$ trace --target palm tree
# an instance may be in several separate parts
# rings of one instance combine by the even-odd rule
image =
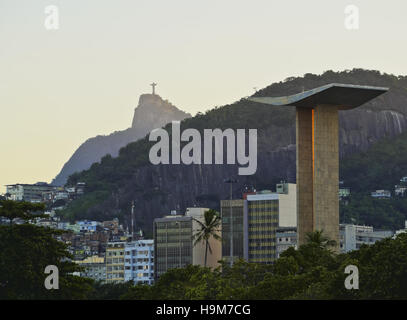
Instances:
[[[212,209],[210,209],[204,212],[204,220],[202,223],[200,220],[193,218],[199,225],[199,229],[197,231],[193,236],[195,240],[194,242],[194,246],[201,242],[205,242],[205,254],[204,265],[206,268],[207,261],[207,257],[208,251],[212,254],[212,249],[209,242],[210,238],[212,237],[217,240],[221,241],[221,237],[218,235],[219,227],[221,223],[221,219],[219,213]]]
[[[306,238],[307,236],[307,243],[313,244],[322,249],[324,249],[331,246],[335,246],[336,245],[336,241],[335,240],[331,240],[323,234],[323,230],[318,230],[311,232],[307,233]]]

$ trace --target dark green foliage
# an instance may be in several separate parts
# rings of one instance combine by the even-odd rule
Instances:
[[[14,219],[18,218],[26,221],[31,220],[37,217],[43,217],[42,211],[44,210],[45,206],[43,203],[36,204],[28,202],[18,202],[10,200],[0,200],[0,217],[3,217],[9,219],[11,225]]]
[[[93,286],[92,291],[88,296],[88,299],[93,300],[116,300],[121,296],[125,294],[135,286],[131,282],[121,283],[115,284],[117,283],[107,283],[95,282]]]
[[[391,140],[386,139],[372,146],[368,151],[351,156],[341,162],[340,171],[340,175],[347,187],[351,188],[351,195],[348,205],[341,205],[340,210],[342,222],[371,225],[377,228],[386,229],[398,229],[404,226],[404,220],[407,220],[407,197],[401,198],[396,198],[393,191],[396,184],[400,184],[400,178],[407,176],[407,132]],[[370,196],[370,193],[379,189],[384,189],[392,192],[392,199],[375,199]]]
[[[407,133],[404,133],[393,139],[386,139],[372,146],[368,151],[353,155],[341,162],[340,175],[345,180],[346,186],[351,187],[352,192],[362,192],[369,195],[371,191],[379,189],[393,190],[395,184],[399,184],[400,177],[407,176]]]
[[[0,225],[0,299],[84,299],[91,290],[92,280],[72,275],[72,273],[81,269],[74,263],[69,261],[70,255],[65,244],[54,237],[63,233],[54,229],[39,227],[27,223],[18,225]],[[0,216],[13,219],[18,217],[29,221],[34,216],[31,212],[40,210],[43,206],[25,202],[3,201],[0,204]],[[54,265],[58,267],[59,275],[59,290],[46,290],[44,284],[45,279],[48,275],[44,273],[45,267],[49,265]]]
[[[170,270],[159,279],[157,283],[152,286],[141,285],[133,287],[125,294],[120,297],[124,299],[223,299],[227,300],[240,299],[391,299],[407,299],[407,234],[401,234],[395,239],[386,239],[371,246],[363,246],[360,250],[338,255],[333,254],[324,244],[329,244],[325,241],[313,241],[321,238],[321,235],[311,235],[312,241],[302,246],[297,250],[291,248],[285,251],[274,265],[254,264],[239,260],[231,267],[224,262],[221,267],[214,270],[197,266],[189,266],[185,268]],[[359,290],[347,290],[344,285],[345,278],[349,275],[343,272],[348,265],[356,265],[359,269]]]

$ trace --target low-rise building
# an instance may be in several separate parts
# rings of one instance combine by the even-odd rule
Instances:
[[[80,230],[80,231],[87,232],[85,231],[92,232],[96,232],[97,228],[100,224],[100,223],[96,221],[83,220],[81,221],[77,221],[78,226],[79,224]]]
[[[287,227],[283,228],[278,228],[276,234],[276,259],[280,258],[281,253],[291,247],[297,248],[297,228],[295,227]]]
[[[103,257],[95,256],[91,256],[81,260],[73,261],[78,264],[85,269],[79,273],[79,276],[84,277],[90,278],[96,281],[105,282],[106,280],[106,269],[105,258]]]
[[[403,197],[407,195],[407,186],[403,185],[395,185],[395,196],[398,197]]]
[[[377,190],[373,192],[371,192],[371,197],[381,199],[387,199],[391,198],[391,192],[387,190]]]
[[[405,221],[405,225],[404,229],[396,230],[394,235],[393,238],[396,238],[399,234],[406,233],[407,233],[407,220]]]
[[[48,184],[44,182],[38,182],[34,184],[18,184],[6,185],[6,194],[10,195],[8,196],[10,200],[19,201],[25,201],[29,202],[38,203],[43,201],[43,194],[49,192],[55,191],[57,187]]]
[[[350,193],[350,188],[339,188],[339,198],[340,200],[344,198],[349,197],[351,192]]]
[[[358,250],[362,244],[370,245],[385,238],[392,237],[394,233],[393,231],[388,231],[374,230],[372,226],[365,226],[349,224],[340,224],[340,249],[342,253],[348,252],[354,250]]]
[[[58,225],[58,229],[60,229],[68,231],[72,231],[74,233],[79,233],[81,229],[79,224],[72,224],[68,222],[59,222]]]

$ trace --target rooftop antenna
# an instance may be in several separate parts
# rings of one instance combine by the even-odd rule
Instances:
[[[131,203],[131,234],[132,240],[134,236],[135,225],[134,208],[135,208],[134,199]]]

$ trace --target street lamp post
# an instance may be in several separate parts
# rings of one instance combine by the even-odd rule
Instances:
[[[230,266],[234,265],[233,264],[233,220],[232,203],[233,183],[237,183],[239,181],[231,178],[224,181],[225,183],[229,183],[230,185]]]
[[[181,223],[182,222],[178,221],[177,220],[176,225],[178,225],[178,230],[179,228],[178,232],[179,242],[179,268],[183,267],[182,266],[182,262],[181,262],[182,257],[182,253],[181,246],[182,246],[181,239]]]

